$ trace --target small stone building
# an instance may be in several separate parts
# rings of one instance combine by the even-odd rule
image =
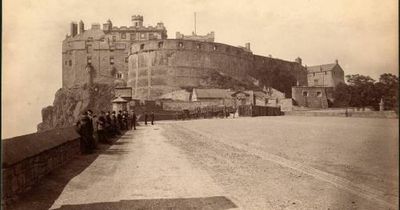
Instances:
[[[302,107],[317,108],[328,108],[332,103],[334,99],[333,96],[334,88],[332,87],[315,87],[299,86],[295,86],[297,87],[292,87],[292,97],[295,102],[295,105]]]

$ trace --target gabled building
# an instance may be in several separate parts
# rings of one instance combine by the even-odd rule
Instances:
[[[339,64],[337,59],[335,63],[320,65],[313,66],[307,67],[307,74],[308,86],[311,87],[335,87],[340,83],[344,83],[344,72],[340,65]]]

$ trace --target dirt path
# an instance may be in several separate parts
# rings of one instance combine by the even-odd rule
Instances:
[[[231,192],[232,199],[237,201],[238,205],[244,209],[395,209],[397,204],[385,201],[385,195],[379,191],[364,185],[359,185],[337,176],[308,166],[299,162],[292,161],[280,156],[271,154],[266,151],[248,145],[236,143],[228,139],[215,138],[212,133],[199,132],[184,123],[165,124],[165,135],[170,139],[170,143],[184,150],[191,159],[193,164],[207,170],[217,183],[221,185],[225,190]]]
[[[257,137],[254,132],[242,131],[229,131],[232,122],[221,120],[203,120],[205,121],[161,122],[154,126],[141,126],[135,131],[129,131],[110,147],[101,145],[102,149],[96,154],[78,157],[68,164],[46,177],[41,184],[10,209],[97,209],[164,209],[168,210],[185,209],[341,209],[396,209],[396,204],[389,202],[393,195],[382,195],[381,191],[344,178],[324,170],[316,168],[279,153],[271,153],[271,148],[240,141],[241,137],[224,136],[228,133],[250,133],[251,137]],[[303,157],[301,153],[290,152],[294,156]],[[223,123],[226,128],[222,130],[217,126]],[[261,134],[257,130],[257,135],[270,136]],[[263,139],[273,142],[274,139]],[[284,149],[279,144],[277,148]]]

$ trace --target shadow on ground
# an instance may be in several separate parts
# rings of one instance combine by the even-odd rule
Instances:
[[[124,210],[145,210],[149,209],[166,210],[191,210],[198,209],[217,210],[221,210],[235,208],[237,207],[232,201],[227,198],[223,196],[216,196],[214,197],[188,198],[161,199],[153,199],[131,200],[122,200],[118,202],[112,202],[92,203],[88,204],[66,205],[61,206],[58,210],[90,210],[94,209],[99,210],[109,210],[113,209]]]
[[[98,147],[95,153],[86,155],[80,155],[71,160],[71,161],[52,172],[48,174],[38,183],[29,191],[20,195],[17,201],[3,208],[9,210],[23,210],[27,209],[32,210],[40,210],[49,209],[60,195],[65,187],[69,182],[69,181],[82,172],[94,162],[98,156],[103,154],[110,155],[121,155],[127,152],[113,149],[109,149],[112,145],[117,143],[123,137],[124,139],[132,137],[133,133],[126,133],[121,136],[116,138],[111,139],[112,144],[109,145],[105,144],[98,144]]]

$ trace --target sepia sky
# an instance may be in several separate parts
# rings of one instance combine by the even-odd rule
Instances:
[[[331,63],[337,58],[346,74],[360,74],[369,75],[375,79],[385,72],[398,74],[398,6],[396,0],[273,0],[166,0],[124,1],[112,0],[4,0],[3,4],[2,95],[2,139],[14,136],[35,132],[36,126],[41,120],[41,109],[53,103],[55,93],[61,86],[61,44],[69,30],[69,22],[83,20],[87,29],[94,22],[103,24],[109,17],[116,26],[130,25],[130,15],[139,14],[144,15],[144,25],[154,25],[161,20],[167,28],[169,38],[175,38],[176,30],[189,35],[193,30],[193,13],[197,11],[197,34],[204,34],[214,30],[216,34],[216,41],[237,46],[250,41],[253,53],[261,55],[270,55],[274,57],[292,61],[298,56],[303,59],[303,64],[311,65]]]

